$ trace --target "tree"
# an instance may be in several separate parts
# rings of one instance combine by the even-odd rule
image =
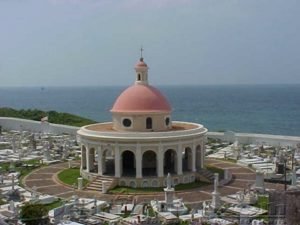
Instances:
[[[48,210],[44,205],[40,204],[29,203],[25,203],[25,205],[21,207],[20,217],[21,221],[27,225],[44,225],[49,224],[48,211]]]

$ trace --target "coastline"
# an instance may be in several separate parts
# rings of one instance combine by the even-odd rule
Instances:
[[[236,133],[229,131],[227,132],[208,132],[207,135],[208,138],[212,138],[219,139],[223,141],[233,142],[237,140],[242,144],[259,144],[279,146],[287,146],[296,147],[300,142],[300,136],[295,136],[277,135],[269,134],[247,133]],[[41,122],[37,121],[23,119],[8,117],[0,117],[0,125],[2,129],[23,131],[26,130],[34,132],[38,132],[55,133],[59,134],[66,133],[73,135],[77,135],[77,131],[78,131],[80,127],[65,125]]]
[[[202,124],[211,131],[222,131],[231,130],[237,132],[283,135],[300,136],[300,122],[297,117],[300,115],[300,88],[296,85],[225,85],[217,86],[213,85],[209,86],[204,85],[188,86],[183,85],[177,86],[159,85],[161,91],[168,99],[172,106],[172,120],[193,122]],[[38,87],[34,88],[14,88],[0,89],[1,98],[0,103],[1,107],[7,107],[19,110],[31,110],[36,109],[44,111],[52,111],[69,113],[100,122],[111,121],[111,115],[109,111],[112,107],[112,103],[124,89],[124,86],[114,87],[98,86],[92,87],[78,87],[74,88],[46,87],[42,90]],[[57,121],[49,121],[51,122],[58,123]]]

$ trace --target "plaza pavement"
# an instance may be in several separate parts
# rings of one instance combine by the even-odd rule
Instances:
[[[60,163],[37,169],[24,178],[23,183],[26,188],[30,190],[35,186],[37,192],[43,194],[47,194],[56,196],[60,198],[67,199],[75,194],[80,197],[91,198],[97,198],[97,199],[115,203],[120,202],[132,202],[133,198],[137,202],[148,202],[155,199],[160,200],[164,199],[164,192],[140,194],[104,194],[94,191],[78,190],[63,184],[57,179],[57,174],[68,167],[68,163]],[[226,185],[218,188],[221,195],[222,196],[230,194],[234,194],[238,191],[246,189],[255,182],[255,172],[249,168],[246,168],[230,162],[226,162],[207,158],[206,163],[223,169],[227,168],[233,174],[233,180]],[[176,191],[176,195],[178,198],[182,198],[185,203],[192,206],[196,206],[204,201],[212,199],[211,193],[213,190],[213,184],[210,185],[204,186],[199,188],[181,191]],[[265,187],[271,189],[283,190],[284,185],[269,183],[265,183]]]

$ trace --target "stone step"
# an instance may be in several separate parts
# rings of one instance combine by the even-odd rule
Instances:
[[[101,185],[102,183],[102,181],[95,181],[97,182],[93,181],[89,184],[92,185]]]
[[[102,189],[102,184],[100,185],[91,184],[85,189]]]
[[[215,176],[209,172],[199,172],[202,174],[208,176]]]
[[[214,176],[208,172],[202,172],[201,174],[208,176]]]
[[[98,177],[90,183],[85,189],[87,190],[96,191],[100,191],[101,193],[102,189],[102,182],[106,182],[110,185],[113,181],[115,179],[108,177]]]
[[[214,180],[214,174],[211,172],[205,169],[200,169],[198,172],[203,176],[209,180],[212,181]]]
[[[102,187],[102,183],[100,184],[96,184],[92,183],[94,184],[90,184],[89,187]]]
[[[100,177],[95,180],[93,181],[111,181],[111,182],[115,179],[110,178],[106,178]]]
[[[97,191],[102,192],[102,188],[94,187],[89,187],[84,190],[93,191]]]

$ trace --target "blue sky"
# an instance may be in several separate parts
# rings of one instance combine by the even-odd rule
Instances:
[[[175,85],[188,84],[265,84],[300,83],[300,0],[295,0],[0,0],[0,86],[75,86],[130,85],[135,79],[133,67],[139,57],[140,45],[144,47],[144,57],[150,68],[149,75],[151,84]]]

